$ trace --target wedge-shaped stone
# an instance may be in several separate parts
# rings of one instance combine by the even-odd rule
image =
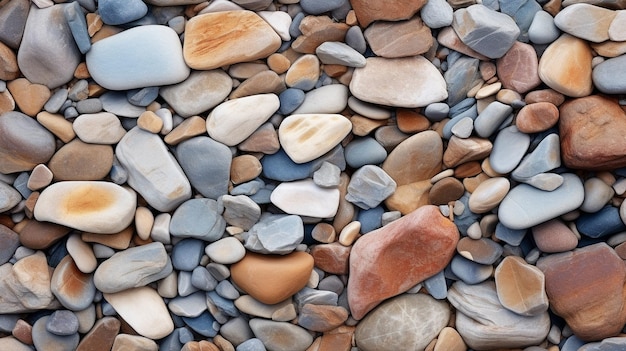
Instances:
[[[521,315],[528,316],[538,315],[548,310],[548,298],[545,291],[545,278],[543,272],[536,267],[529,264],[519,257],[513,256],[508,256],[499,264],[495,271],[495,282],[499,301],[503,306],[512,311]]]
[[[56,183],[48,187],[41,193],[35,206],[34,213],[35,218],[40,221],[46,221],[93,233],[110,234],[119,232],[126,228],[133,220],[137,200],[135,192],[110,182],[90,181],[67,181]]]
[[[335,114],[298,114],[289,116],[282,121],[278,131],[279,139],[282,146],[285,151],[294,162],[299,163],[304,163],[316,159],[332,149],[342,141],[352,129],[352,125],[348,119],[341,115]]]

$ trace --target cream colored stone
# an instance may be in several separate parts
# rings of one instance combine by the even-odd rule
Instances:
[[[289,116],[283,120],[279,128],[278,133],[280,142],[284,150],[295,163],[303,163],[316,159],[332,149],[342,141],[352,129],[352,125],[350,120],[341,115],[335,114],[299,114]]]

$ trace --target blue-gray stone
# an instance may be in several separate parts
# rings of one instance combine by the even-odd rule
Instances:
[[[522,242],[527,232],[527,229],[512,229],[505,226],[501,223],[496,224],[495,236],[496,238],[510,245],[515,246],[519,246]]]
[[[71,335],[63,336],[56,335],[50,332],[46,328],[47,323],[51,316],[44,316],[39,319],[33,324],[32,333],[33,344],[37,350],[75,350],[78,345],[80,338],[79,334],[75,333]]]
[[[314,0],[301,0],[299,4],[306,13],[313,15],[317,15],[332,11],[344,5],[347,0],[328,0],[324,1]]]
[[[471,285],[481,283],[490,277],[493,271],[493,266],[480,264],[467,259],[459,255],[455,255],[450,264],[452,272],[465,283]]]
[[[199,334],[206,337],[215,337],[219,330],[219,325],[207,310],[197,317],[192,318],[188,317],[182,317],[182,318],[186,325],[190,327],[194,331]]]
[[[127,91],[127,99],[131,104],[142,107],[146,107],[147,106],[154,101],[155,101],[158,96],[159,92],[159,87],[146,87],[139,89],[135,89]]]
[[[218,204],[225,209],[224,210],[222,215],[228,224],[234,226],[238,227],[244,230],[249,230],[259,219],[261,215],[261,208],[255,202],[245,195],[239,195],[235,196],[229,195],[224,195],[218,200]]]
[[[481,77],[478,66],[479,66],[479,60],[471,57],[463,56],[455,61],[444,74],[448,94],[447,105],[455,105],[463,100],[467,97],[467,93],[481,81]]]
[[[385,211],[385,209],[381,206],[378,206],[365,210],[362,209],[358,212],[356,220],[361,223],[360,233],[365,234],[381,227],[382,225],[382,217]]]
[[[221,281],[230,277],[230,271],[228,267],[222,264],[211,262],[206,267],[206,268],[209,272],[217,281]]]
[[[582,346],[577,351],[622,351],[626,349],[626,337],[609,337],[611,338],[606,338],[601,341],[589,343]]]
[[[536,13],[542,10],[542,6],[538,4],[536,0],[520,0],[516,1],[506,0],[499,0],[500,12],[509,15],[515,22],[520,30],[520,33],[516,40],[523,42],[528,42],[528,31],[533,21],[533,19]]]
[[[31,1],[27,0],[12,0],[4,3],[0,8],[0,41],[13,49],[18,49],[23,36],[24,30],[31,5]]]
[[[455,210],[454,222],[462,235],[467,235],[467,229],[474,223],[478,220],[480,216],[470,211],[468,203],[470,194],[466,191],[461,198],[457,200],[462,204],[463,208],[463,212],[461,214],[457,214],[456,207]]]
[[[247,340],[240,344],[236,347],[236,351],[266,351],[266,349],[263,343],[260,339],[256,338],[252,338]]]
[[[184,271],[178,271],[178,294],[181,296],[187,296],[199,290],[199,289],[193,286],[192,281],[192,272]]]
[[[266,155],[261,159],[262,169],[262,173],[264,177],[282,182],[298,180],[306,178],[312,173],[312,166],[314,161],[298,164],[292,161],[282,148],[277,152],[270,155]]]
[[[430,0],[420,9],[420,16],[425,24],[430,28],[439,28],[446,27],[451,25],[453,20],[453,9],[447,1],[443,0]]]
[[[147,5],[142,0],[99,0],[98,5],[98,12],[105,24],[116,25],[125,24],[139,19],[146,15],[148,11]]]
[[[447,296],[447,287],[445,275],[443,270],[438,273],[432,276],[424,281],[424,286],[432,297],[439,300],[445,299]]]
[[[619,208],[609,205],[607,205],[597,212],[593,213],[586,213],[581,215],[576,221],[576,227],[580,233],[592,238],[600,238],[626,230],[626,226],[621,219],[619,212]]]
[[[68,89],[58,89],[48,100],[44,105],[44,110],[50,113],[56,113],[60,111],[68,96]]]
[[[344,282],[336,275],[329,275],[322,279],[319,283],[317,288],[320,290],[325,290],[334,292],[337,294],[341,295],[345,288]]]
[[[300,12],[293,16],[292,21],[289,28],[289,33],[292,38],[295,38],[301,35],[302,33],[299,28],[300,24],[306,15],[304,12]]]
[[[181,167],[187,176],[192,186],[205,197],[212,199],[217,199],[221,196],[228,194],[228,188],[230,177],[230,170],[232,158],[232,154],[229,147],[206,136],[198,136],[185,141],[179,144],[176,149],[176,157]],[[209,155],[212,157],[205,157]]]
[[[198,289],[205,291],[210,291],[216,288],[218,284],[217,280],[212,276],[208,270],[204,267],[199,266],[193,269],[191,277],[191,282],[192,286]]]
[[[592,75],[594,85],[602,92],[608,94],[626,94],[626,55],[621,55],[614,58],[608,59],[594,67]]]
[[[240,297],[240,293],[239,292],[233,285],[230,281],[226,280],[222,280],[216,287],[215,289],[216,293],[223,297],[224,298],[231,300],[235,300]]]
[[[233,301],[225,298],[221,296],[214,291],[207,292],[207,303],[211,303],[220,311],[226,315],[232,317],[236,317],[240,315],[239,311],[235,306]]]
[[[91,98],[83,100],[77,102],[75,108],[79,114],[91,114],[101,112],[103,108],[102,102],[97,98]]]
[[[14,254],[17,249],[20,245],[19,235],[4,225],[0,225],[0,266],[8,262]]]
[[[123,117],[137,118],[144,112],[147,110],[144,107],[136,106],[130,103],[127,98],[125,92],[109,91],[100,96],[100,100],[105,111],[110,112],[118,116]]]
[[[279,94],[280,107],[277,112],[283,115],[289,115],[294,111],[304,102],[305,98],[305,93],[303,90],[295,88],[288,88]]]
[[[112,167],[109,173],[111,180],[115,183],[119,185],[126,183],[128,179],[128,173],[126,169],[120,164],[116,157],[115,156],[114,161]]]
[[[217,201],[211,199],[201,198],[184,201],[175,211],[170,222],[170,231],[171,235],[181,237],[188,237],[200,239],[211,242],[218,240],[224,233],[226,223],[223,217],[219,214]]]
[[[177,328],[171,333],[160,341],[159,346],[159,351],[179,351],[183,348],[184,343],[179,340],[179,334],[181,330],[186,330],[186,328]]]
[[[287,254],[293,251],[304,239],[304,226],[301,217],[296,215],[273,215],[269,214],[263,216],[245,235],[245,241],[244,246],[250,251],[267,254]]]
[[[504,104],[498,101],[493,101],[481,112],[475,120],[474,127],[475,131],[480,137],[487,138],[491,136],[513,112],[513,109],[510,105]]]
[[[545,137],[529,155],[525,157],[513,172],[512,177],[517,180],[523,180],[541,173],[544,173],[559,167],[561,165],[560,150],[560,142],[559,135],[554,133]]]
[[[528,30],[528,34],[529,40],[533,43],[542,45],[549,44],[556,40],[560,35],[560,31],[554,23],[554,18],[548,12],[544,11],[537,11]]]
[[[77,110],[74,106],[70,106],[63,111],[63,115],[65,119],[72,119],[76,117],[78,117],[79,114]]]
[[[14,328],[17,322],[21,317],[21,315],[15,314],[0,314],[0,332],[10,334]]]
[[[316,48],[315,53],[323,64],[335,64],[350,67],[364,67],[366,63],[365,57],[360,53],[345,43],[339,42],[324,42]]]
[[[0,181],[0,212],[4,212],[10,210],[18,205],[22,200],[22,196],[20,191],[13,186]],[[17,179],[17,177],[14,181],[14,184]],[[29,190],[28,188],[25,189]]]
[[[362,31],[359,26],[351,26],[346,33],[345,43],[354,49],[361,54],[364,54],[367,48],[367,44]]]
[[[255,194],[251,195],[250,196],[250,200],[251,199],[255,202],[260,205],[265,204],[270,204],[271,202],[271,193],[275,187],[274,185],[266,185],[265,187],[258,190]]]
[[[220,327],[220,334],[234,345],[237,346],[247,340],[255,337],[248,323],[248,319],[241,316],[231,319]]]
[[[204,251],[205,244],[202,240],[191,238],[186,238],[176,243],[173,248],[171,253],[172,265],[176,270],[193,271],[199,264]]]
[[[478,115],[477,104],[473,104],[469,109],[457,114],[450,119],[444,126],[442,133],[444,138],[449,139],[453,136],[452,129],[457,123],[466,118],[470,118],[474,121]]]
[[[234,196],[239,195],[245,195],[250,196],[255,194],[266,185],[261,178],[256,178],[256,179],[240,184],[236,186],[231,189],[230,194]]]
[[[186,296],[178,296],[170,300],[167,304],[169,310],[174,314],[178,316],[184,317],[188,317],[193,318],[198,316],[207,310],[206,295],[205,291],[198,291]]]
[[[329,188],[333,188],[337,187],[340,183],[340,178],[341,170],[335,165],[329,162],[324,162],[318,170],[314,172],[313,177],[314,183],[320,187]]]
[[[62,336],[69,336],[73,335],[77,333],[79,328],[79,321],[76,315],[72,311],[66,310],[57,310],[51,314],[49,318],[46,323],[46,330],[51,333],[55,335]]]
[[[83,79],[82,79],[75,82],[68,91],[68,98],[74,102],[81,100],[83,100],[88,97],[89,92],[88,89],[88,84],[87,80]]]
[[[305,304],[326,305],[330,305],[337,306],[338,302],[338,296],[335,292],[319,290],[306,287],[297,292],[294,296],[294,300],[297,305],[299,311]]]
[[[471,98],[469,97],[462,100],[458,103],[448,108],[448,116],[450,117],[454,117],[468,110],[474,106],[475,106],[476,102],[477,102],[475,98]]]
[[[530,137],[528,134],[520,132],[515,125],[503,129],[499,132],[495,139],[489,159],[490,164],[493,170],[501,174],[507,174],[516,168],[526,153],[530,144]]]
[[[64,15],[78,48],[83,55],[91,48],[91,39],[88,33],[85,15],[78,2],[74,2],[64,8]]]
[[[346,145],[344,152],[346,163],[351,167],[356,169],[366,165],[376,165],[381,163],[387,158],[387,153],[383,146],[373,138],[368,136],[369,137],[356,138]]]
[[[448,104],[440,102],[436,103],[432,103],[426,106],[424,110],[424,114],[426,118],[433,122],[440,121],[448,117],[449,111],[450,113],[450,108]]]
[[[354,204],[362,209],[369,209],[377,206],[388,197],[395,192],[397,184],[382,168],[372,165],[365,165],[353,173],[347,188],[346,200]]]
[[[560,350],[563,351],[578,351],[580,347],[582,347],[586,343],[574,335],[573,335],[569,337],[568,337],[561,346]]]
[[[348,14],[352,9],[352,7],[349,1],[344,1],[342,5],[340,7],[333,10],[330,17],[334,19],[336,21],[345,22],[345,20]]]

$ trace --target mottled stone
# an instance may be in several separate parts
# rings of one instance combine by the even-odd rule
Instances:
[[[542,271],[527,263],[521,258],[514,256],[508,256],[499,264],[495,271],[495,282],[499,301],[503,306],[512,311],[521,315],[528,316],[535,316],[548,310],[548,298],[545,291],[545,279]]]
[[[583,40],[567,34],[563,34],[546,49],[541,57],[538,70],[539,76],[543,82],[551,88],[565,95],[573,97],[581,97],[589,95],[593,88],[591,59],[592,61],[592,53],[588,44]]]
[[[432,45],[434,40],[431,33],[430,28],[425,25],[419,17],[414,17],[406,21],[392,22],[376,22],[367,28],[364,32],[364,36],[372,50],[377,56],[387,58],[395,58],[419,55],[428,51]]]
[[[352,0],[351,5],[355,12],[359,25],[363,28],[367,27],[370,23],[379,20],[396,21],[410,18],[428,2],[421,0],[407,3],[402,1],[385,1],[377,0],[373,1],[361,0]]]

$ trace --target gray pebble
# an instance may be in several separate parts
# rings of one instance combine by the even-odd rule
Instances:
[[[447,101],[449,105],[455,105],[463,100],[467,97],[467,93],[474,87],[482,81],[479,70],[479,60],[471,57],[463,56],[451,63],[449,58],[448,60],[450,66],[444,74],[444,78],[446,82],[448,93],[448,97]]]
[[[424,286],[428,291],[431,296],[439,300],[447,298],[447,290],[446,279],[442,270],[440,272],[432,276],[424,281]]]
[[[211,199],[218,199],[219,197],[228,193],[228,187],[230,176],[230,171],[232,156],[230,149],[225,145],[205,136],[199,136],[185,141],[179,144],[176,149],[176,157],[193,187],[204,196]],[[211,155],[211,157],[201,157],[201,155]]]
[[[214,291],[210,291],[207,293],[207,297],[206,304],[211,303],[220,311],[226,315],[230,317],[236,317],[240,315],[239,311],[235,306],[233,301],[225,298],[221,296]]]
[[[10,334],[14,328],[17,322],[20,318],[21,316],[17,314],[0,314],[0,332],[6,333]]]
[[[81,100],[76,103],[76,109],[79,114],[89,114],[101,112],[103,108],[102,104],[100,100],[96,98],[91,98],[89,99]]]
[[[239,316],[231,319],[220,327],[220,334],[234,345],[237,346],[247,340],[251,339],[255,336],[250,327],[246,318]]]
[[[462,139],[470,137],[473,131],[474,121],[471,117],[464,116],[455,123],[451,129],[451,133],[457,137]]]
[[[25,0],[19,0],[15,1],[10,1],[5,3],[0,9],[0,41],[13,49],[18,49],[23,36],[26,22],[29,12],[31,1]]]
[[[191,282],[192,286],[198,289],[205,291],[210,291],[216,288],[218,284],[217,280],[211,274],[205,267],[200,266],[193,269],[191,277]]]
[[[63,88],[56,90],[44,105],[44,110],[50,113],[56,113],[60,111],[68,96],[68,90]]]
[[[512,175],[513,179],[518,180],[523,180],[541,173],[547,172],[556,168],[560,167],[561,163],[560,152],[560,143],[559,134],[553,133],[545,137],[529,155],[525,157],[513,172]]]
[[[177,208],[172,216],[170,224],[170,231],[171,235],[181,237],[189,237],[196,238],[211,242],[218,240],[223,235],[226,225],[224,218],[219,214],[217,201],[210,199],[200,198],[186,201]]]
[[[544,11],[539,11],[534,14],[532,22],[528,30],[528,36],[531,42],[538,44],[548,44],[553,42],[559,37],[561,32],[558,28],[554,23],[554,18],[548,12]]]
[[[199,265],[201,257],[204,253],[204,248],[205,244],[202,240],[191,238],[186,238],[176,243],[173,248],[171,254],[172,264],[175,270],[192,271]]]
[[[155,101],[159,94],[159,87],[146,87],[139,89],[134,89],[127,91],[127,98],[130,103],[136,106],[145,107]]]
[[[259,178],[254,179],[248,182],[242,183],[234,187],[230,190],[230,194],[234,196],[239,195],[245,195],[250,196],[255,194],[261,189],[265,186],[265,182]]]
[[[105,93],[99,97],[105,111],[110,112],[118,116],[122,117],[126,117],[135,118],[140,116],[146,110],[144,107],[136,106],[130,103],[127,98],[125,92],[111,91]]]
[[[292,17],[292,21],[289,28],[289,33],[293,39],[301,35],[302,33],[299,28],[300,24],[306,15],[304,12],[299,12],[299,13]]]
[[[68,98],[73,101],[75,102],[86,99],[88,97],[89,93],[88,88],[88,84],[87,80],[83,79],[81,79],[74,83],[70,88],[68,92]]]
[[[230,271],[227,266],[218,263],[212,262],[207,265],[206,268],[209,272],[217,281],[221,281],[230,277]]]
[[[473,285],[484,281],[490,277],[493,271],[493,266],[489,265],[485,265],[474,262],[464,258],[458,255],[455,255],[452,260],[450,265],[453,273],[460,279],[467,284]]]
[[[79,114],[77,110],[74,106],[71,106],[63,110],[63,115],[65,119],[72,119],[78,117]]]
[[[179,35],[183,33],[185,28],[186,22],[185,17],[183,16],[176,16],[168,21],[167,23],[169,27],[173,29]]]
[[[316,185],[326,188],[339,186],[340,181],[340,176],[341,170],[337,166],[333,164],[328,162],[324,162],[320,168],[313,173],[313,179]]]
[[[78,345],[80,337],[78,333],[75,333],[71,335],[63,336],[56,335],[48,331],[46,327],[48,320],[52,317],[48,316],[43,316],[34,323],[32,330],[32,337],[34,346],[38,350],[56,351],[69,350],[75,350]]]
[[[245,195],[239,195],[235,196],[229,195],[223,195],[217,202],[224,207],[223,217],[229,225],[236,226],[245,230],[249,230],[259,219],[261,215],[261,208],[255,202]]]
[[[215,289],[216,293],[223,297],[224,298],[231,300],[235,300],[240,297],[240,294],[238,290],[234,287],[230,281],[226,280],[221,280],[223,281],[219,282]]]
[[[474,120],[478,117],[477,103],[465,110],[453,116],[452,119],[447,122],[444,127],[442,132],[445,139],[450,139],[454,135],[452,131],[455,125],[466,118],[470,118],[472,121],[472,132],[474,128]],[[467,123],[469,122],[464,122]]]
[[[349,166],[356,169],[368,164],[375,165],[382,163],[386,159],[387,155],[385,148],[372,137],[365,137],[361,138],[355,139],[346,145],[344,152],[346,161]]]
[[[453,20],[453,10],[451,6],[444,0],[429,0],[422,8],[420,11],[420,16],[426,25],[431,28],[439,28],[446,27],[451,25]]]
[[[237,346],[236,351],[266,351],[266,349],[263,343],[260,339],[254,338],[250,339],[249,339]]]
[[[514,125],[503,129],[499,132],[494,141],[492,151],[489,157],[490,164],[493,170],[501,174],[507,174],[516,168],[526,153],[530,144],[530,137],[528,134],[520,132]]]
[[[425,117],[429,119],[430,121],[435,122],[440,121],[448,117],[448,113],[450,112],[450,108],[448,104],[440,102],[438,103],[432,103],[426,106],[424,113]]]
[[[104,23],[110,25],[119,25],[128,23],[139,19],[146,15],[148,11],[147,5],[142,0],[100,0],[98,3],[98,11]]]
[[[0,213],[7,211],[13,208],[18,205],[18,203],[22,200],[22,196],[19,191],[12,186],[3,182],[0,182]]]
[[[626,55],[621,55],[617,57],[608,59],[594,67],[592,75],[594,85],[602,92],[608,94],[626,94]]]
[[[395,192],[396,186],[395,182],[382,168],[372,165],[365,165],[354,172],[348,185],[347,192],[345,199],[359,207],[366,210],[377,206],[388,197]]]
[[[316,54],[323,64],[332,64],[343,65],[349,67],[364,67],[366,63],[365,57],[353,48],[346,44],[341,42],[325,42],[316,48]]]
[[[304,91],[299,89],[293,88],[288,88],[279,94],[280,107],[278,111],[280,114],[287,115],[291,114],[294,111],[303,103],[305,99],[305,95]]]
[[[27,186],[29,175],[27,172],[21,172],[16,178],[13,183],[13,188],[19,192],[24,199],[27,199],[32,193],[32,192]]]
[[[169,310],[176,315],[183,317],[196,317],[200,315],[207,310],[206,297],[206,293],[203,291],[198,291],[186,296],[178,296],[170,300],[167,304]]]
[[[177,284],[179,296],[187,296],[199,290],[199,289],[193,286],[192,281],[192,272],[184,271],[179,271],[178,274],[178,280]]]
[[[345,42],[348,45],[361,54],[365,53],[367,48],[367,44],[362,31],[359,26],[351,26],[346,33]]]
[[[560,174],[552,173],[541,173],[520,181],[524,183],[532,186],[538,189],[546,191],[552,191],[562,185],[564,180]]]
[[[512,107],[495,100],[489,104],[478,116],[475,121],[474,126],[476,133],[480,136],[484,138],[491,136],[506,119],[510,116],[513,111]]]
[[[51,314],[49,318],[46,323],[46,330],[51,333],[55,335],[62,336],[69,336],[73,335],[77,333],[79,328],[79,321],[76,315],[72,311],[66,310],[57,310]]]
[[[344,5],[347,0],[329,0],[325,1],[313,0],[301,0],[300,5],[305,12],[312,15],[317,15],[332,11]]]
[[[305,287],[294,295],[294,300],[299,310],[306,304],[326,305],[330,305],[337,306],[338,302],[338,296],[335,292],[319,290]]]
[[[301,217],[296,215],[272,215],[268,214],[261,217],[260,221],[256,224],[246,233],[244,246],[250,251],[268,254],[287,254],[293,251],[304,239],[304,226]]]

